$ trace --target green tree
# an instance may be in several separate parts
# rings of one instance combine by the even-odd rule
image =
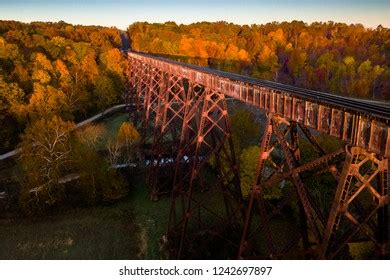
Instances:
[[[93,94],[95,97],[95,103],[98,109],[102,110],[111,106],[116,103],[117,103],[118,97],[118,92],[116,92],[113,81],[107,76],[99,76],[94,82],[94,87]]]
[[[241,188],[244,198],[248,198],[251,192],[253,186],[255,182],[255,176],[256,168],[259,157],[260,148],[257,146],[249,146],[243,150],[240,156],[240,174]],[[264,189],[264,199],[279,199],[282,195],[282,191],[279,184],[275,184]],[[264,168],[267,169],[267,167]]]
[[[259,129],[260,131],[259,125],[256,121],[254,115],[246,110],[242,109],[237,109],[234,113],[230,119],[232,134],[233,141],[236,154],[239,155],[241,154],[242,150],[249,146],[257,143],[259,138]]]

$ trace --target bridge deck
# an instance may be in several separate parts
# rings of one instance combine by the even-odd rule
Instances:
[[[364,148],[379,155],[390,157],[390,105],[386,103],[376,103],[301,88],[222,71],[174,61],[168,59],[140,53],[128,52],[129,59],[137,60],[145,66],[151,66],[169,74],[183,78],[202,85],[212,90],[222,92],[226,95],[254,106],[267,112],[275,113],[287,119],[292,120],[314,129],[341,139],[355,146]]]

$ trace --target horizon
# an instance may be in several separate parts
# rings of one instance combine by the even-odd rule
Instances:
[[[352,24],[361,24],[366,28],[375,28],[380,25],[390,28],[390,1],[376,0],[367,3],[361,0],[338,1],[334,0],[323,1],[301,0],[288,0],[268,2],[261,0],[257,1],[248,0],[238,3],[230,0],[226,1],[216,0],[210,1],[200,0],[195,4],[185,1],[170,0],[166,1],[149,0],[144,2],[118,0],[113,2],[102,0],[93,1],[89,0],[69,0],[52,2],[45,0],[34,1],[30,0],[16,0],[11,2],[0,0],[0,20],[13,20],[26,23],[35,22],[53,22],[64,21],[71,24],[90,25],[116,27],[123,30],[133,23],[138,22],[163,23],[171,20],[179,24],[187,24],[206,21],[211,22],[224,21],[240,25],[263,24],[274,22],[281,22],[302,21],[308,24],[315,22],[330,22]]]
[[[331,21],[332,20],[326,21],[320,21],[306,22],[302,20],[280,21],[273,21],[261,23],[252,23],[248,24],[244,23],[242,24],[234,22],[224,21],[226,20],[206,21],[208,20],[201,21],[197,21],[185,23],[181,23],[173,21],[158,22],[144,21],[136,21],[129,23],[126,27],[122,28],[114,25],[109,26],[109,25],[92,24],[74,23],[63,20],[53,21],[44,21],[38,20],[30,21],[26,21],[10,19],[1,19],[0,17],[0,21],[10,21],[19,22],[24,24],[43,23],[58,23],[63,22],[66,24],[77,26],[92,26],[106,28],[116,28],[121,31],[126,31],[129,26],[136,23],[159,24],[164,24],[172,22],[179,26],[182,25],[188,25],[200,23],[212,23],[225,22],[228,24],[232,24],[240,26],[249,25],[247,26],[255,25],[259,25],[257,26],[273,23],[281,24],[282,23],[291,23],[295,21],[299,22],[303,22],[305,24],[309,26],[314,23],[322,23],[326,24],[331,22],[335,24],[345,24],[349,26],[354,25],[362,25],[366,29],[370,29],[372,30],[382,26],[383,28],[390,29],[390,27],[384,26],[381,23],[377,26],[368,27],[361,23],[351,23]]]

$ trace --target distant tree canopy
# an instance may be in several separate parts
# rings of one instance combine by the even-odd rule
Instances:
[[[0,130],[0,152],[8,151],[19,142],[18,138],[22,131],[32,123],[43,118],[50,119],[55,115],[65,120],[78,121],[95,112],[106,108],[118,102],[124,88],[124,82],[123,69],[124,59],[119,49],[121,42],[119,30],[115,28],[106,28],[95,26],[75,26],[64,22],[52,23],[35,22],[28,24],[12,21],[0,21],[0,120],[2,124]]]
[[[368,29],[359,24],[351,25],[331,22],[325,23],[316,22],[309,25],[300,21],[278,23],[274,22],[262,25],[239,25],[223,22],[203,22],[186,25],[178,25],[173,22],[162,24],[136,23],[129,26],[128,31],[131,38],[133,50],[173,56],[178,56],[198,58],[200,63],[219,68],[223,70],[247,74],[260,78],[273,80],[302,87],[350,96],[365,98],[373,98],[390,100],[390,29],[381,27],[374,29]]]

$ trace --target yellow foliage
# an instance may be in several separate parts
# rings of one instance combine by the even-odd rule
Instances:
[[[51,86],[44,86],[38,83],[34,83],[34,91],[29,101],[28,107],[27,109],[29,113],[38,118],[46,118],[51,117],[58,114],[63,110],[64,94],[61,90],[57,90],[57,89]]]
[[[283,29],[279,28],[275,31],[273,31],[268,34],[268,38],[269,37],[274,41],[280,44],[284,44],[286,40],[286,38]]]
[[[35,60],[35,67],[39,69],[43,69],[45,70],[52,71],[53,69],[52,65],[50,61],[44,54],[40,53],[36,53]]]
[[[69,75],[69,73],[68,69],[66,65],[61,59],[57,59],[55,62],[55,68],[57,72],[62,76],[60,77],[64,77]]]
[[[267,45],[264,45],[261,52],[258,57],[261,62],[266,62],[269,58],[271,56],[272,52],[271,48]]]
[[[4,39],[0,37],[0,58],[9,58],[13,60],[20,60],[21,58],[20,54],[19,53],[18,46],[14,44],[10,44]]]
[[[77,139],[82,143],[86,145],[90,148],[96,148],[97,146],[101,141],[104,137],[106,132],[104,125],[100,124],[91,124],[82,129],[77,131],[76,134]]]
[[[225,58],[231,60],[237,60],[238,58],[238,54],[239,50],[237,46],[233,44],[229,44],[226,51],[225,52]]]
[[[248,52],[243,49],[240,49],[239,53],[238,51],[238,56],[239,60],[244,61],[249,61],[250,59],[249,60],[249,56]]]
[[[49,73],[47,71],[40,69],[35,69],[32,74],[32,79],[41,83],[42,84],[46,84],[50,82],[51,81],[51,77]]]
[[[54,44],[59,47],[64,47],[66,44],[66,39],[63,37],[59,36],[55,36],[51,41]]]
[[[0,122],[4,119],[7,113],[13,114],[18,118],[25,116],[20,112],[23,105],[22,103],[25,95],[22,89],[15,83],[9,83],[5,82],[0,74]]]
[[[208,42],[201,39],[196,39],[193,44],[194,44],[195,53],[195,57],[206,58],[208,58],[209,57],[205,47],[207,47],[206,46]]]
[[[96,62],[95,54],[94,52],[90,52],[84,57],[81,63],[81,67],[83,71],[91,80],[95,77],[99,75],[99,71],[98,66]]]
[[[179,49],[180,49],[182,55],[191,56],[189,57],[194,57],[195,55],[195,53],[193,49],[194,41],[194,39],[192,38],[188,38],[187,36],[183,36],[180,41],[179,45]]]
[[[343,60],[344,64],[348,66],[351,66],[355,64],[355,60],[354,58],[350,56],[346,56]]]
[[[114,48],[110,48],[106,53],[102,54],[101,58],[106,66],[108,70],[109,70],[121,76],[123,75],[123,68],[124,66],[123,57],[121,53],[118,49]]]
[[[118,141],[122,143],[123,144],[130,145],[140,140],[140,135],[139,133],[132,123],[128,122],[124,122],[121,126],[118,132]]]

